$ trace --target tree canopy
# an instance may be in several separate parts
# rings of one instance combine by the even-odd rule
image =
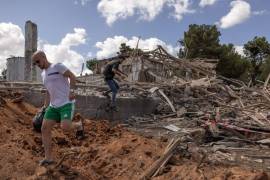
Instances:
[[[245,73],[247,73],[250,68],[250,63],[244,58],[236,52],[234,47],[233,44],[229,44],[227,45],[225,44],[221,46],[221,50],[219,56],[219,62],[216,69],[217,71],[217,73],[229,78],[239,78]]]
[[[249,60],[250,60],[252,68],[251,71],[251,79],[254,84],[256,82],[256,78],[258,78],[262,72],[262,67],[261,67],[264,63],[266,59],[270,54],[270,45],[268,41],[267,41],[265,37],[259,37],[255,36],[253,39],[253,40],[247,42],[244,46],[244,52],[248,59]]]
[[[91,70],[94,71],[95,67],[98,62],[99,61],[95,58],[91,59],[90,59],[86,61],[86,67]]]
[[[188,58],[217,58],[220,51],[219,37],[221,34],[215,25],[207,25],[203,24],[203,25],[192,24],[191,26],[190,24],[188,31],[184,32],[184,37],[181,41],[180,39],[179,42],[184,48],[180,50],[179,55]]]
[[[7,69],[6,68],[2,70],[1,75],[3,79],[6,79],[7,77],[6,78],[7,74]]]
[[[131,55],[135,50],[135,48],[131,48],[128,44],[127,46],[126,43],[121,43],[119,49],[120,50],[116,53],[119,55],[125,55],[123,56],[127,55]],[[137,53],[144,52],[142,50],[138,48],[136,51]]]

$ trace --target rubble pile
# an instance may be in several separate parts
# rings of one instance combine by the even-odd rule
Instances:
[[[190,139],[188,144],[193,144],[190,148],[190,152],[195,147],[196,151],[201,153],[205,162],[228,164],[235,165],[245,165],[268,171],[270,170],[270,156],[269,152],[270,138],[270,107],[269,105],[270,95],[266,85],[263,86],[249,87],[242,82],[221,77],[207,77],[199,79],[174,84],[153,84],[151,89],[148,84],[144,89],[154,96],[161,98],[162,102],[157,108],[156,113],[147,115],[144,117],[132,117],[126,123],[130,128],[144,134],[155,134],[155,136],[162,136],[174,138],[186,136]],[[144,87],[141,82],[140,88]]]
[[[32,123],[32,119],[38,109],[26,103],[20,93],[1,91],[0,96],[3,102],[0,108],[1,125],[0,134],[0,179],[103,179],[144,179],[155,176],[153,179],[186,179],[186,177],[193,179],[210,179],[215,178],[238,179],[262,179],[268,177],[266,173],[260,170],[254,170],[237,165],[233,166],[215,165],[200,161],[195,156],[200,156],[200,152],[193,149],[194,153],[185,147],[189,141],[188,137],[171,140],[165,137],[161,138],[156,138],[152,136],[141,136],[134,132],[128,130],[121,125],[112,126],[108,121],[95,121],[87,120],[85,124],[86,136],[85,140],[77,140],[74,134],[64,134],[58,126],[53,131],[53,153],[57,163],[50,166],[44,167],[38,166],[38,162],[44,155],[40,133],[33,131]],[[73,120],[78,122],[82,117],[78,113]],[[165,165],[163,160],[167,160]]]
[[[125,121],[110,122],[103,120],[86,120],[84,129],[86,136],[83,140],[77,140],[73,134],[64,134],[59,127],[53,130],[53,153],[57,163],[46,167],[39,167],[38,162],[44,155],[42,144],[41,135],[33,131],[31,120],[38,110],[24,101],[24,96],[17,90],[38,91],[45,91],[41,84],[18,83],[0,83],[0,127],[0,157],[0,177],[4,179],[103,179],[161,179],[241,179],[260,180],[269,179],[270,167],[270,154],[269,150],[270,142],[270,93],[267,86],[269,78],[263,85],[251,87],[238,80],[225,78],[214,72],[214,60],[201,60],[189,61],[176,58],[168,54],[160,45],[155,51],[133,53],[123,65],[123,69],[128,73],[135,67],[140,67],[135,73],[131,72],[127,81],[121,83],[120,97],[136,97],[141,98],[152,97],[160,101],[154,113],[138,117],[134,116]],[[86,77],[82,77],[77,87],[77,94],[102,96],[102,92],[107,88],[101,76],[95,74],[88,82]],[[73,121],[78,121],[83,117],[77,114]],[[101,72],[101,65],[97,65],[97,72]]]

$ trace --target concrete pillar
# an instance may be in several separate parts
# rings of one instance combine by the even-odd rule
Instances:
[[[25,25],[25,75],[24,77],[25,81],[36,81],[36,76],[37,78],[36,71],[36,67],[33,67],[31,59],[32,54],[37,50],[37,26],[36,24],[31,22],[32,21],[27,21]]]

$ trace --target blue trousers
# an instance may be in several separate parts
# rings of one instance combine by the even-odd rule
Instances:
[[[116,106],[116,95],[119,89],[119,84],[118,86],[117,82],[112,79],[113,80],[106,80],[106,84],[107,83],[109,87],[111,92],[112,92],[112,101],[111,105],[114,106]]]

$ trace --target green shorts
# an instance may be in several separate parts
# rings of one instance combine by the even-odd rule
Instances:
[[[50,106],[46,109],[46,111],[44,117],[45,120],[54,120],[58,122],[60,122],[64,120],[72,120],[74,113],[74,103],[69,103],[57,108]]]

